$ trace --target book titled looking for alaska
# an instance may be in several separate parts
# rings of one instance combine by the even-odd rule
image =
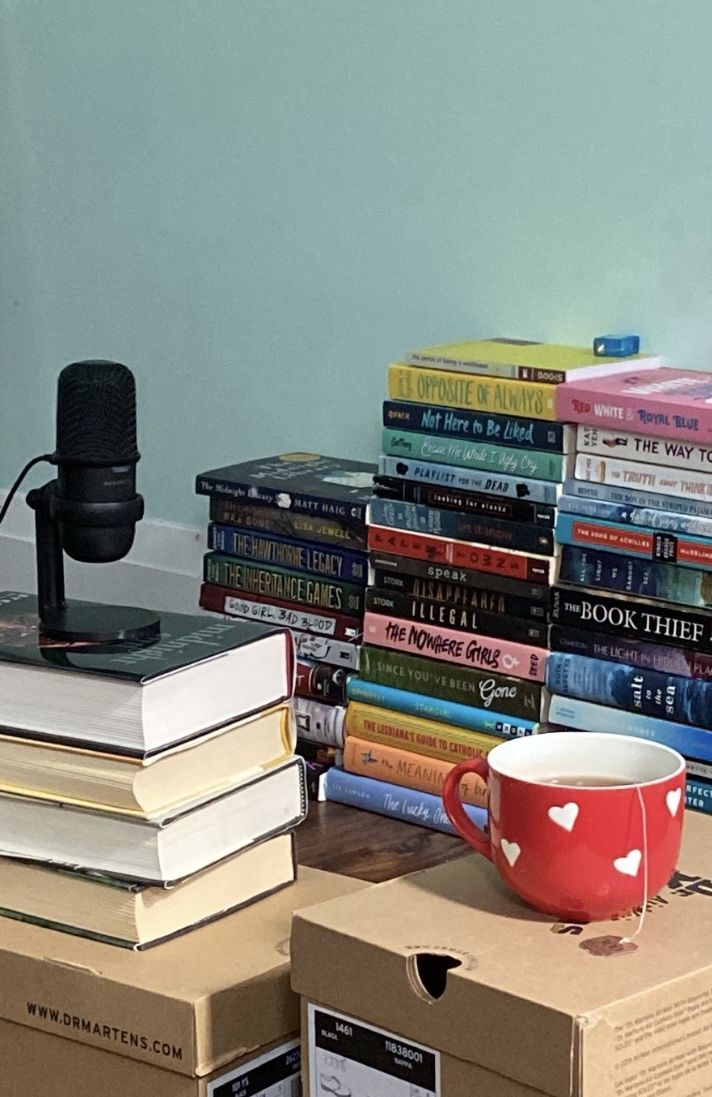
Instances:
[[[485,376],[539,383],[564,384],[576,380],[628,372],[633,368],[638,371],[653,369],[662,365],[662,358],[658,356],[637,355],[626,358],[595,356],[592,348],[500,337],[481,340],[446,344],[427,347],[409,354],[405,360],[408,364]]]
[[[160,612],[161,631],[155,642],[144,645],[126,643],[104,651],[80,642],[53,641],[41,636],[35,595],[5,591],[0,594],[0,725],[16,734],[72,742],[78,745],[144,756],[289,699],[292,693],[293,645],[288,629],[251,622]]]
[[[376,465],[308,453],[295,452],[262,459],[257,459],[208,471],[197,475],[196,493],[245,501],[260,505],[310,514],[318,517],[345,519],[361,524],[365,521],[365,508],[371,494]]]

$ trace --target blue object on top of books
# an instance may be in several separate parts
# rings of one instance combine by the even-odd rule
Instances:
[[[615,357],[626,357],[639,353],[640,341],[639,336],[632,334],[607,334],[595,338],[593,342],[594,356]]]

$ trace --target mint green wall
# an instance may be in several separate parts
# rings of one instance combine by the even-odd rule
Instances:
[[[388,359],[420,343],[498,333],[587,342],[600,330],[632,329],[683,365],[708,365],[712,335],[712,3],[708,0],[197,0],[0,0],[0,371],[0,486],[7,486],[25,458],[52,445],[55,379],[62,364],[80,357],[114,357],[132,366],[139,380],[141,483],[151,517],[204,523],[207,505],[192,495],[194,474],[205,467],[298,447],[369,459],[377,455],[379,410]]]

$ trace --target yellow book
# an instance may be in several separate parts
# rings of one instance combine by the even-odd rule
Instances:
[[[353,736],[376,743],[401,748],[410,752],[453,763],[471,758],[483,757],[503,740],[498,737],[358,702],[350,702],[347,711],[346,724],[347,736]]]
[[[436,405],[472,411],[484,411],[496,414],[550,421],[556,421],[555,398],[558,385],[492,378],[436,368],[430,368],[402,363],[394,363],[389,366],[388,393],[391,399]]]

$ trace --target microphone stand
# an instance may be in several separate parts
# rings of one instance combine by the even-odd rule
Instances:
[[[160,618],[150,611],[134,607],[75,601],[67,602],[65,598],[64,563],[60,523],[63,517],[73,515],[72,503],[57,497],[57,479],[27,493],[27,503],[34,510],[38,603],[40,633],[48,638],[105,650],[113,645],[145,645],[156,642],[160,635]],[[143,511],[143,498],[137,495],[133,500],[111,503],[82,504],[82,516],[86,524],[100,526],[113,525],[118,515],[127,520],[141,518]]]

